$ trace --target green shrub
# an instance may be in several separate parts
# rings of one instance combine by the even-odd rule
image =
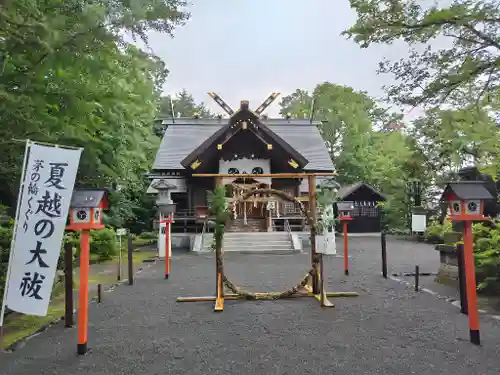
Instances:
[[[8,265],[11,242],[14,220],[7,216],[5,207],[0,205],[0,298],[3,298],[3,293],[5,285],[5,278],[7,270]]]
[[[91,236],[90,253],[98,256],[100,260],[106,260],[110,259],[118,253],[118,247],[115,230],[108,228],[97,230],[91,231]]]
[[[138,239],[156,240],[157,240],[158,236],[158,232],[154,232],[152,231],[150,232],[143,232],[139,234]]]
[[[496,293],[500,292],[500,221],[494,221],[491,227],[483,224],[473,224],[474,244],[475,261],[476,269],[476,276],[478,284],[478,289],[486,293]]]
[[[435,243],[439,242],[443,243],[443,238],[445,233],[449,233],[453,231],[451,221],[445,219],[441,225],[437,220],[433,220],[428,223],[426,230],[424,234],[424,237],[427,241]]]

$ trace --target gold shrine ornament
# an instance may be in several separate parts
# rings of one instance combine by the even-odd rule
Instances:
[[[290,158],[290,160],[288,162],[289,165],[296,169],[296,167],[297,169],[299,165],[294,159]]]
[[[201,162],[198,158],[196,161],[191,164],[191,168],[194,170],[198,168],[201,164]]]

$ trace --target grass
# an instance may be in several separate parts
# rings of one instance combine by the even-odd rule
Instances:
[[[64,297],[59,297],[51,302],[47,316],[41,317],[14,313],[6,317],[5,321],[4,334],[3,340],[0,344],[0,348],[4,349],[30,335],[33,334],[46,325],[60,318],[64,315]]]
[[[7,316],[4,322],[4,335],[0,344],[0,348],[4,349],[21,340],[33,334],[46,325],[64,316],[64,287],[62,283],[58,283],[54,287],[52,295],[52,300],[49,306],[47,316],[42,317],[13,313]],[[110,285],[117,283],[117,273],[119,256],[110,260],[90,266],[89,283],[89,297],[91,298],[97,295],[97,284]],[[150,259],[156,255],[156,251],[134,251],[133,258],[134,271],[141,267],[144,260]],[[122,280],[127,278],[128,268],[128,260],[126,252],[122,252]],[[79,268],[74,269],[74,289],[77,293],[79,284]],[[77,306],[77,297],[74,305]]]

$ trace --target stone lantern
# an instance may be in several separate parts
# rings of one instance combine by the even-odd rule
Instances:
[[[158,249],[159,258],[165,258],[168,250],[169,257],[171,254],[171,225],[173,222],[173,215],[176,210],[176,204],[171,200],[170,191],[176,188],[176,186],[168,183],[165,179],[160,179],[152,183],[151,187],[158,191],[157,195],[156,204],[159,215],[159,226]]]

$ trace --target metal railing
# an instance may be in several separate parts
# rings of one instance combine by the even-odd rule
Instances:
[[[289,223],[288,219],[285,219],[284,224],[284,229],[288,234],[290,240],[293,244],[293,239],[291,231],[290,223]]]
[[[203,251],[204,245],[204,236],[206,229],[208,225],[208,219],[205,219],[203,225],[201,233],[201,240],[200,247],[200,251]]]
[[[194,209],[177,209],[174,215],[176,217],[195,217],[196,215],[196,210]]]

